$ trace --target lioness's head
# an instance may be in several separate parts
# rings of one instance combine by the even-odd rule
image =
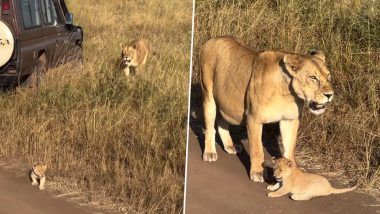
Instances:
[[[306,101],[310,111],[315,114],[322,114],[325,110],[326,104],[332,101],[334,92],[330,82],[330,72],[327,68],[325,62],[325,57],[323,53],[319,52],[312,52],[311,55],[306,55],[286,54],[283,59],[283,63],[287,72],[292,76],[291,85],[298,97]]]
[[[288,177],[296,166],[296,164],[292,161],[289,160],[285,158],[281,158],[274,160],[274,169],[273,167],[274,172],[274,176],[276,179],[276,180],[280,181],[284,178]]]
[[[122,51],[122,63],[127,66],[136,66],[138,62],[137,61],[137,52],[136,45],[128,45],[124,47]]]

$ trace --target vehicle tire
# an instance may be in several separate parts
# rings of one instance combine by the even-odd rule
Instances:
[[[11,30],[7,24],[5,22],[1,21],[0,22],[0,67],[6,64],[12,57],[14,49],[15,44],[14,37]]]
[[[75,56],[74,61],[78,62],[80,66],[83,66],[83,48],[81,46],[77,45],[76,45],[74,49],[73,47],[74,54],[75,52],[74,56],[74,58]]]
[[[30,88],[35,88],[39,86],[40,86],[41,82],[43,79],[48,69],[47,65],[46,61],[47,62],[45,53],[39,57],[37,62],[34,68],[32,69],[34,69],[33,73],[28,76],[25,81],[21,83],[22,88],[23,87]]]

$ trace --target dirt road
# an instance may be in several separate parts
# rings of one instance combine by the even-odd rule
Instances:
[[[27,172],[23,171],[18,172],[12,171],[3,167],[0,167],[0,214],[72,214],[99,214],[105,212],[95,209],[79,207],[80,205],[69,202],[65,199],[56,197],[56,194],[48,191],[41,191],[35,186],[31,186],[27,176]]]
[[[266,183],[254,183],[248,178],[246,161],[248,157],[246,153],[238,156],[227,154],[217,145],[218,159],[215,163],[206,163],[201,160],[201,145],[193,131],[190,131],[189,142],[187,185],[186,214],[219,213],[217,214],[230,213],[260,213],[267,214],[281,213],[285,214],[296,213],[346,213],[359,214],[380,213],[380,203],[369,197],[363,194],[355,193],[349,193],[324,197],[315,198],[308,201],[299,202],[293,201],[287,196],[276,198],[267,198]]]

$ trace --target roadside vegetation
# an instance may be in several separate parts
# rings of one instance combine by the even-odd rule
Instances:
[[[371,0],[317,1],[305,1],[263,0],[207,1],[196,1],[194,61],[192,80],[194,86],[199,83],[198,53],[201,46],[208,39],[224,35],[234,35],[239,37],[250,47],[257,50],[283,50],[301,53],[306,53],[314,48],[325,52],[328,65],[332,74],[332,80],[336,95],[329,109],[321,116],[310,115],[305,108],[298,137],[297,160],[305,164],[310,169],[316,169],[320,173],[328,174],[342,182],[359,183],[361,190],[376,195],[379,199],[380,175],[380,62],[380,2]],[[199,91],[193,89],[192,98],[192,109],[201,107]]]
[[[80,1],[66,0],[70,11],[74,13],[74,23],[83,27],[85,33],[84,44],[84,64],[70,63],[50,70],[41,86],[37,89],[19,89],[1,93],[0,98],[0,160],[15,163],[31,164],[38,161],[48,162],[47,183],[71,191],[81,192],[89,202],[98,201],[114,205],[121,212],[158,213],[182,213],[183,200],[189,72],[192,8],[192,1],[159,0],[139,1],[134,2],[113,0],[105,1],[84,0]],[[127,79],[118,68],[121,46],[138,37],[147,38],[151,43],[154,54],[149,57],[143,75],[134,79]]]

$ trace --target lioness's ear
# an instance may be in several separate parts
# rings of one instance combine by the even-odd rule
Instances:
[[[322,60],[322,61],[324,64],[326,59],[324,53],[320,51],[312,50],[310,54],[315,57],[320,58],[318,59]]]
[[[285,66],[288,72],[293,76],[301,69],[302,65],[302,61],[301,57],[296,55],[290,54],[286,54],[283,59]]]

